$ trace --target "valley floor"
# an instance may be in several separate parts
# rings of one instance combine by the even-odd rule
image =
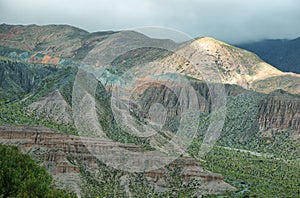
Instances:
[[[225,181],[234,186],[238,189],[238,191],[225,194],[224,197],[300,197],[300,162],[297,160],[288,160],[280,158],[275,158],[268,155],[255,152],[227,147],[219,147],[214,148],[205,158],[205,167],[209,170],[220,173],[225,177]],[[208,196],[211,197],[220,197],[218,196]]]

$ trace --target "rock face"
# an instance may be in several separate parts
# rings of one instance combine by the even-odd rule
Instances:
[[[271,94],[259,104],[259,116],[258,116],[260,131],[266,131],[272,129],[279,129],[281,130],[290,129],[300,133],[300,97],[297,95],[291,95],[286,93],[280,92],[276,92]]]
[[[78,163],[82,162],[90,169],[95,171],[98,167],[96,157],[90,153],[86,146],[91,147],[95,150],[116,147],[122,147],[132,151],[141,151],[140,147],[130,144],[124,144],[97,139],[85,138],[60,133],[44,127],[14,126],[0,126],[0,144],[17,145],[25,152],[29,152],[32,157],[47,167],[50,173],[55,176],[61,178],[65,175],[68,177],[71,174],[75,175],[77,179],[80,171]],[[192,178],[199,180],[204,189],[207,187],[211,192],[220,193],[230,190],[234,190],[234,188],[224,182],[222,175],[210,172],[203,169],[198,161],[190,157],[180,157],[170,164],[171,167],[183,167],[182,171],[180,174],[183,181],[187,182]],[[151,171],[146,174],[148,179],[156,185],[161,185],[163,188],[164,182],[162,182],[166,173],[166,169],[162,168],[160,169]]]
[[[48,118],[58,123],[63,124],[67,124],[72,123],[73,119],[72,118],[72,110],[70,106],[65,100],[61,94],[59,90],[54,90],[56,91],[52,92],[46,96],[41,98],[37,101],[33,103],[28,106],[29,111],[34,112],[38,115],[43,117]]]
[[[52,57],[48,55],[40,54],[32,54],[29,58],[29,62],[39,63],[48,64],[53,64],[55,65],[59,63],[60,59],[61,58],[56,57]]]

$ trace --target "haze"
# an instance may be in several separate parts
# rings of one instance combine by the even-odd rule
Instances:
[[[292,39],[300,36],[300,0],[242,0],[163,0],[86,0],[82,1],[66,0],[45,0],[41,1],[29,0],[1,0],[0,5],[0,23],[15,24],[68,24],[82,28],[91,32],[96,31],[129,29],[144,26],[157,26],[176,29],[185,33],[192,37],[208,36],[234,44],[244,42],[262,40],[260,39],[283,38]]]

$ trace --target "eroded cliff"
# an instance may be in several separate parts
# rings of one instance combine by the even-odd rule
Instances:
[[[56,177],[58,181],[62,182],[60,186],[68,186],[73,185],[72,188],[76,188],[81,185],[73,181],[65,181],[64,177],[69,178],[71,174],[73,179],[78,180],[80,173],[80,164],[84,164],[85,168],[94,171],[100,171],[98,166],[97,159],[87,148],[88,147],[96,153],[105,151],[105,149],[116,147],[122,147],[131,151],[140,152],[141,148],[132,144],[124,144],[97,139],[87,138],[59,133],[59,132],[43,127],[15,126],[0,126],[0,138],[1,144],[14,145],[18,145],[24,152],[28,152],[31,156],[39,162],[47,167],[49,172]],[[190,157],[179,157],[168,166],[173,167],[181,167],[182,169],[180,176],[184,182],[188,182],[192,178],[197,180],[199,185],[209,193],[221,193],[230,190],[234,190],[234,188],[224,182],[222,175],[214,173],[204,170],[198,161]],[[167,169],[163,168],[150,171],[146,173],[148,180],[154,183],[155,186],[165,187],[165,176],[167,173]],[[153,156],[154,160],[157,156]]]

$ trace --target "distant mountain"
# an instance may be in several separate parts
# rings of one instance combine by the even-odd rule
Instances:
[[[34,52],[39,54],[32,54],[31,60],[34,61],[41,59],[39,62],[59,62],[63,58],[67,58],[77,60],[83,60],[89,51],[96,47],[96,45],[103,41],[111,35],[119,32],[111,31],[95,32],[91,33],[78,28],[66,25],[47,25],[43,26],[33,25],[16,25],[0,24],[0,45],[2,48],[0,51],[4,51],[3,47],[16,49],[29,52]],[[140,33],[134,32],[135,39],[151,39]],[[174,43],[173,41],[165,39],[155,39],[162,43]],[[43,56],[47,55],[47,57]]]
[[[238,45],[237,46],[255,53],[261,58],[265,61],[274,66],[282,71],[289,72],[300,73],[300,37],[293,40],[285,40],[281,39],[271,40],[265,40],[257,42],[240,44]]]
[[[169,40],[152,39],[142,34],[132,31],[90,33],[71,26],[54,25],[42,26],[15,26],[2,24],[0,28],[0,125],[46,126],[64,133],[79,135],[75,125],[73,107],[77,95],[73,95],[74,83],[80,64],[92,65],[95,71],[100,64],[93,64],[110,56],[112,51],[116,51],[132,42],[134,47],[136,43],[154,43],[162,48],[137,48],[120,55],[113,60],[108,59],[107,68],[97,76],[97,87],[95,93],[95,103],[97,118],[108,138],[114,141],[124,144],[132,143],[146,151],[155,149],[164,152],[160,145],[172,138],[180,125],[183,105],[189,105],[198,100],[200,117],[196,136],[184,157],[197,154],[213,116],[213,93],[209,89],[216,85],[224,84],[226,99],[226,119],[215,148],[230,147],[269,154],[278,158],[268,159],[267,171],[276,169],[269,169],[269,160],[276,160],[275,165],[280,158],[293,159],[300,157],[300,74],[283,72],[262,60],[256,54],[208,37],[199,38],[182,44],[177,44]],[[60,186],[74,180],[87,181],[87,197],[93,197],[90,191],[92,185],[99,187],[114,182],[113,188],[120,183],[117,176],[121,173],[99,166],[101,170],[109,172],[107,175],[116,179],[98,185],[99,179],[87,177],[90,173],[88,167],[82,162],[91,160],[84,150],[72,142],[75,138],[66,145],[64,139],[49,135],[46,141],[52,146],[52,142],[64,144],[58,152],[56,147],[43,147],[38,143],[45,140],[28,134],[30,141],[23,144],[41,151],[35,155],[35,150],[30,150],[40,163],[57,163],[58,168],[72,174],[69,179],[68,174],[61,174],[63,180],[56,181]],[[130,81],[125,89],[132,94],[122,96],[122,101],[129,101],[130,114],[136,123],[150,125],[152,104],[162,104],[166,109],[166,120],[159,133],[152,137],[142,137],[134,136],[118,123],[115,117],[111,100],[113,87],[118,89],[120,77],[134,71],[133,75],[124,76]],[[184,76],[193,88],[196,95],[191,95],[184,89],[177,89],[179,99],[166,84],[177,87],[180,80],[179,76]],[[282,178],[287,178],[292,174],[287,174],[284,166],[275,182],[274,189],[283,186],[281,193],[285,195],[288,188],[291,192],[299,186],[296,182],[293,188],[281,184]],[[251,193],[255,193],[252,182],[256,183],[265,177],[264,171],[255,167],[255,171],[251,172],[252,181],[244,185],[251,188]],[[232,175],[225,172],[224,177],[240,190],[241,186],[235,184],[245,173],[237,172]],[[140,194],[148,191],[141,184],[133,182],[130,189],[143,187],[134,197],[145,197]],[[222,189],[223,180],[214,178],[214,188]],[[96,45],[111,49],[105,55],[100,49],[94,49]],[[206,164],[213,165],[224,158],[223,151],[219,158]],[[232,169],[226,166],[222,169],[212,169],[212,173]],[[157,178],[154,182],[159,186],[168,184]],[[5,136],[19,143],[19,136]],[[170,183],[166,190],[175,189],[178,187]],[[172,47],[175,52],[164,50],[164,46]],[[246,170],[240,164],[240,158],[237,163],[239,170]],[[78,185],[72,182],[73,190],[77,191]],[[77,154],[85,156],[80,160],[76,159]],[[295,171],[294,179],[299,176],[299,171]],[[59,134],[67,139],[73,136]],[[260,159],[256,165],[266,163]],[[221,80],[217,81],[216,70]],[[82,177],[73,177],[74,172]],[[249,152],[244,159],[251,157]],[[43,128],[34,128],[41,132]],[[242,192],[239,196],[248,196]],[[154,60],[158,65],[151,64]],[[262,181],[258,186],[265,185]],[[49,155],[54,157],[40,157]],[[4,137],[2,142],[7,142]],[[232,162],[232,158],[227,158]]]
[[[201,46],[197,54],[201,54],[193,64],[176,55],[178,53],[167,53],[166,50],[152,48],[148,49],[143,48],[135,50],[120,57],[113,63],[119,65],[120,70],[145,62],[157,59],[162,59],[163,64],[169,65],[154,73],[179,72],[184,75],[201,80],[203,80],[203,73],[205,70],[206,75],[213,75],[207,68],[216,68],[219,70],[223,83],[235,84],[247,89],[252,89],[257,91],[269,93],[277,89],[281,89],[293,93],[299,94],[299,76],[291,73],[284,73],[261,60],[258,56],[254,54],[208,37],[199,38],[191,42],[181,44],[177,44],[170,40],[162,39],[152,39],[140,33],[131,31],[113,32],[98,32],[90,33],[75,27],[64,25],[51,25],[43,26],[31,25],[27,26],[2,24],[0,27],[0,55],[6,57],[38,63],[60,65],[79,65],[86,57],[88,53],[98,45],[104,42],[110,45],[112,49],[117,49],[121,43],[126,44],[126,37],[134,38],[135,42],[144,43],[159,43],[159,46],[172,46],[175,50],[179,49],[179,53],[189,56],[193,54],[192,52],[187,52],[195,46]],[[263,80],[269,82],[276,82],[276,86],[266,87],[259,82]],[[119,38],[118,43],[108,41],[110,35],[118,39],[118,33],[122,34],[122,38]],[[282,77],[284,76],[284,83],[278,83]],[[298,47],[295,42],[293,48]],[[123,59],[128,59],[125,63]],[[300,67],[298,64],[295,68]],[[215,78],[211,76],[210,79]],[[299,58],[295,56],[295,59]]]
[[[109,35],[116,32],[102,32],[90,33],[84,30],[74,27],[66,25],[48,25],[44,26],[32,25],[25,26],[21,25],[14,25],[0,24],[0,45],[11,48],[15,48],[26,51],[43,53],[51,56],[55,56],[61,58],[71,58],[80,59],[85,57],[89,50],[93,49],[95,45],[104,39]]]

